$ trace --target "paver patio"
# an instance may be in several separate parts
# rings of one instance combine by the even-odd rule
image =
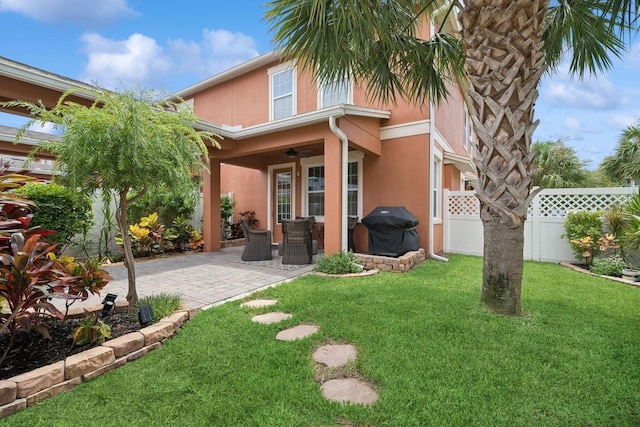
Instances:
[[[241,261],[243,246],[222,249],[217,252],[187,254],[136,262],[136,286],[139,297],[161,293],[179,294],[190,309],[199,310],[231,300],[238,299],[258,290],[291,280],[313,270],[315,264],[303,265],[283,265],[281,256],[275,250],[272,261]],[[128,286],[126,268],[121,264],[105,267],[114,278],[103,290],[100,296],[92,296],[82,303],[76,302],[73,307],[99,304],[107,293],[118,294],[118,300],[126,300]],[[64,300],[53,300],[57,307],[64,307]]]

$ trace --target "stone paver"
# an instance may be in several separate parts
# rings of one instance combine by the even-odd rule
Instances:
[[[313,334],[319,330],[319,327],[314,325],[299,325],[282,331],[277,334],[276,339],[282,341],[291,341],[304,338]]]
[[[325,365],[328,367],[338,367],[343,366],[352,360],[355,360],[357,355],[357,351],[355,346],[350,344],[345,344],[343,345],[325,345],[317,349],[312,356],[314,361]]]
[[[252,321],[257,323],[266,324],[270,324],[277,323],[284,320],[291,318],[292,314],[285,313],[279,312],[271,312],[266,314],[258,315],[252,317]]]
[[[366,383],[360,380],[352,378],[345,378],[343,379],[333,379],[328,381],[322,385],[321,390],[324,397],[329,400],[340,402],[344,402],[367,405],[370,405],[376,402],[378,398],[378,394]]]
[[[240,305],[241,307],[256,308],[268,307],[277,304],[278,300],[272,299],[254,299],[256,300],[251,300],[243,303]]]

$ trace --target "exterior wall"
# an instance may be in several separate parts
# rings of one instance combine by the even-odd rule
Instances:
[[[464,147],[464,100],[461,92],[459,88],[448,83],[447,86],[449,93],[448,98],[435,108],[435,125],[440,134],[443,136],[456,153],[466,155],[467,151]],[[470,122],[467,126],[471,126]]]
[[[460,171],[452,165],[444,165],[443,172],[443,188],[453,191],[462,190],[461,185]]]
[[[420,236],[420,243],[422,247],[427,247],[429,239],[430,207],[429,198],[430,178],[428,134],[387,140],[382,142],[382,155],[378,157],[365,157],[364,162],[363,195],[363,214],[366,215],[378,206],[404,206],[419,220],[419,224],[416,228]],[[358,249],[363,250],[368,247],[366,228],[359,224],[354,231],[354,240]]]
[[[240,219],[239,213],[248,210],[252,210],[256,211],[255,218],[259,220],[258,228],[267,228],[268,219],[267,204],[267,195],[265,191],[267,184],[267,173],[262,171],[225,164],[221,164],[221,193],[226,193],[233,192],[233,196],[235,204],[234,209],[233,221],[237,223]]]

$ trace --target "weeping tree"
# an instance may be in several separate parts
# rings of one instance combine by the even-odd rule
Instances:
[[[465,90],[475,132],[478,137],[480,155],[476,162],[478,181],[475,189],[480,202],[484,234],[484,252],[482,300],[493,312],[519,316],[523,261],[524,227],[528,205],[536,193],[532,189],[532,135],[538,123],[534,119],[534,107],[541,77],[550,67],[555,68],[567,53],[570,57],[570,71],[577,76],[610,68],[613,59],[625,50],[621,38],[637,17],[639,5],[636,0],[557,0],[551,5],[549,0],[273,0],[268,3],[267,19],[273,27],[274,41],[287,57],[297,60],[298,66],[319,81],[329,83],[345,76],[365,88],[370,98],[386,102],[401,97],[414,101],[419,107],[429,100],[440,102],[447,97],[446,81],[457,80]],[[458,34],[444,31],[443,23],[458,19],[461,30]],[[432,17],[436,28],[427,40],[418,37]]]
[[[628,127],[622,133],[613,154],[604,158],[601,166],[604,172],[610,179],[620,182],[627,182],[634,181],[640,184],[640,121],[639,123]]]
[[[64,133],[60,140],[45,142],[35,150],[34,155],[41,149],[57,155],[54,177],[70,188],[78,189],[87,194],[93,194],[96,190],[115,195],[116,205],[116,220],[123,239],[123,246],[128,277],[128,290],[127,299],[132,309],[138,300],[135,281],[135,263],[128,231],[127,207],[148,192],[150,188],[163,185],[175,189],[191,190],[193,178],[205,168],[208,157],[205,142],[209,141],[218,149],[217,136],[209,132],[195,130],[194,125],[197,119],[190,107],[178,103],[158,100],[158,94],[152,91],[131,91],[117,93],[98,88],[92,91],[86,89],[74,88],[64,93],[53,108],[47,109],[44,105],[22,101],[12,101],[1,103],[7,107],[19,107],[27,109],[34,117],[15,137],[18,142],[25,131],[36,122],[49,122],[62,129]],[[79,92],[89,99],[95,99],[92,105],[86,106],[71,102],[69,97]]]

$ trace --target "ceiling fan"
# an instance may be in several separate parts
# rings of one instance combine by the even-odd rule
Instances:
[[[285,155],[289,158],[304,157],[308,157],[309,155],[313,150],[308,149],[306,150],[296,150],[293,148],[289,148],[285,153]]]

